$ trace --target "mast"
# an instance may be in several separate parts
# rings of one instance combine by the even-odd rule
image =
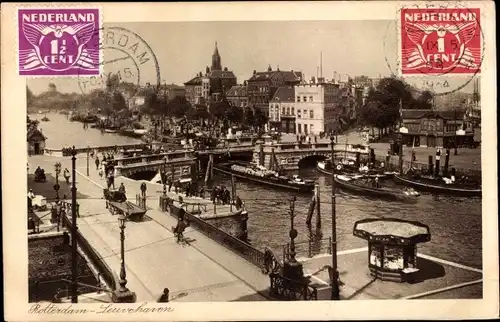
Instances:
[[[320,78],[322,78],[322,51],[320,51]]]

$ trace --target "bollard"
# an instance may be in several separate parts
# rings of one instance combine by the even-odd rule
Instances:
[[[432,175],[434,171],[433,170],[434,166],[433,168],[433,159],[432,155],[429,155],[428,158],[428,174],[431,175]]]
[[[441,151],[439,148],[436,153],[435,162],[435,175],[436,177],[439,176],[440,172],[440,163]]]
[[[446,177],[448,176],[449,158],[450,158],[450,149],[446,149],[445,160],[443,172],[443,176]]]
[[[318,183],[316,186],[315,184],[315,196],[316,214],[316,228],[319,229],[321,228],[321,220],[320,193],[320,188]]]

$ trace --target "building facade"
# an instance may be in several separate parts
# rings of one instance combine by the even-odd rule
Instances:
[[[279,68],[273,71],[270,65],[266,72],[258,72],[254,70],[252,77],[247,81],[248,87],[248,103],[254,110],[259,109],[268,116],[269,110],[269,104],[278,88],[284,86],[294,86],[298,84],[302,81],[302,73],[293,71],[280,71]]]
[[[202,79],[203,77],[200,71],[194,78],[183,84],[185,85],[185,96],[188,102],[193,106],[197,104],[200,104],[202,96]]]
[[[269,112],[268,110],[270,128],[277,130],[283,133],[289,133],[296,134],[295,98],[295,92],[294,87],[290,86],[282,86],[277,89],[272,99],[269,103]]]
[[[192,79],[185,83],[185,95],[187,99],[191,104],[193,106],[197,104],[206,104],[211,101],[220,101],[224,95],[224,93],[237,84],[237,79],[234,73],[226,67],[222,68],[222,61],[218,49],[217,43],[216,41],[214,52],[212,55],[212,63],[210,67],[207,66],[204,74],[200,72]]]
[[[304,135],[312,134],[317,136],[321,133],[333,133],[339,129],[341,112],[339,97],[341,92],[338,84],[328,83],[321,79],[317,82],[314,78],[308,83],[299,84],[295,86],[296,131],[297,134]]]
[[[468,127],[464,119],[464,112],[457,110],[440,111],[411,109],[403,109],[402,112],[403,119],[402,123],[403,143],[409,146],[438,147],[451,148],[455,146],[455,141],[457,145],[465,145],[473,143],[474,133],[474,128]]]
[[[237,85],[233,86],[227,91],[225,95],[227,100],[231,105],[239,107],[245,110],[248,106],[247,86],[245,81],[245,84],[241,85]]]

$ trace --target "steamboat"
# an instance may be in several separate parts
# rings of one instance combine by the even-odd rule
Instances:
[[[234,175],[235,177],[256,183],[282,189],[295,191],[301,193],[310,193],[313,191],[315,182],[312,180],[305,180],[296,175],[288,176],[280,175],[279,172],[270,170],[262,166],[253,164],[227,163],[214,165],[213,170],[228,175]]]

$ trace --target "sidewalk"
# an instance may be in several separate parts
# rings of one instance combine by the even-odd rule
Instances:
[[[185,246],[178,244],[171,230],[176,224],[176,219],[169,215],[153,209],[147,211],[144,222],[127,222],[125,232],[125,258],[128,286],[137,296],[137,301],[155,301],[161,294],[165,287],[169,287],[171,298],[175,301],[233,301],[242,299],[249,300],[267,300],[260,292],[265,292],[270,284],[268,276],[262,274],[258,268],[199,232],[188,228],[184,235],[191,243]],[[83,175],[86,171],[86,159],[82,158],[77,160],[78,184],[78,191],[91,197],[79,200],[80,206],[79,230],[111,268],[119,275],[120,265],[120,234],[117,217],[110,214],[102,197],[102,186],[105,180],[100,180],[94,165],[89,168],[90,179]],[[30,162],[37,162],[50,172],[51,164],[60,161],[65,167],[70,158],[42,157],[30,158]],[[133,185],[126,185],[128,200],[135,200],[135,194],[138,193],[140,183]],[[158,198],[151,195],[156,191],[148,186],[148,207],[158,208]]]

